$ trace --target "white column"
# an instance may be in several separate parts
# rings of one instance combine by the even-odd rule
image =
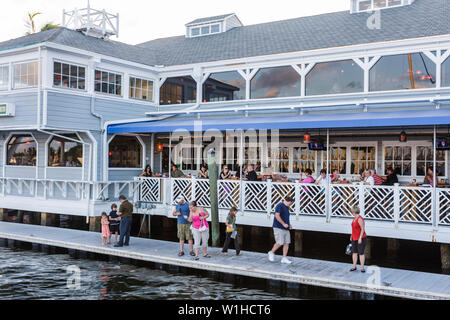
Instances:
[[[436,159],[436,140],[437,142],[436,135],[436,126],[434,126],[433,131],[433,191],[432,202],[433,200],[432,209],[432,223],[434,227],[437,227],[437,223],[438,219],[437,220],[437,215],[438,209],[437,211],[438,206],[437,201],[437,186],[438,180],[437,176]]]

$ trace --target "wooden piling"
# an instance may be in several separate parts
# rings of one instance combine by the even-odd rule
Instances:
[[[299,230],[295,230],[294,235],[294,251],[296,256],[302,256],[303,250],[303,232]]]
[[[0,221],[7,221],[8,215],[8,209],[0,208]]]
[[[440,245],[441,257],[441,266],[443,270],[450,270],[450,245],[448,244],[442,244]]]
[[[101,228],[101,217],[90,217],[89,220],[89,231],[92,232],[100,232]]]
[[[54,215],[49,213],[41,213],[40,216],[40,221],[41,226],[54,226]]]
[[[388,256],[392,257],[396,257],[398,254],[400,247],[400,241],[397,239],[388,238],[387,241],[387,252]]]
[[[239,246],[242,250],[242,247],[244,243],[244,226],[242,225],[238,225],[236,226],[237,228],[238,240]]]
[[[371,259],[372,257],[372,239],[368,238],[367,239],[366,246],[364,254],[366,259]]]

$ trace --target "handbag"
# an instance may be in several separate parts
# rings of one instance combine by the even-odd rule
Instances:
[[[352,253],[352,243],[351,243],[347,245],[345,253],[347,255],[351,255]]]
[[[201,232],[203,232],[207,230],[207,227],[205,223],[205,220],[202,220],[201,223],[201,225],[198,230]]]
[[[237,232],[235,231],[233,231],[230,237],[233,239],[235,239],[237,236]]]

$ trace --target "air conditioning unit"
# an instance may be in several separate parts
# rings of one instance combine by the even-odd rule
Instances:
[[[0,103],[0,117],[14,117],[15,115],[15,104],[11,103]]]

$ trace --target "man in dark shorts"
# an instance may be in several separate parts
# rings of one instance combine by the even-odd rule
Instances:
[[[110,222],[109,226],[111,234],[115,234],[115,239],[114,244],[116,245],[118,242],[119,229],[120,221],[119,217],[117,214],[117,206],[116,204],[112,204],[111,209],[111,211],[109,215],[109,222]]]
[[[132,220],[133,206],[127,199],[125,196],[121,195],[119,199],[121,203],[119,210],[118,215],[121,218],[120,223],[120,236],[118,244],[114,245],[114,247],[118,247],[129,246],[129,244],[131,229]]]

